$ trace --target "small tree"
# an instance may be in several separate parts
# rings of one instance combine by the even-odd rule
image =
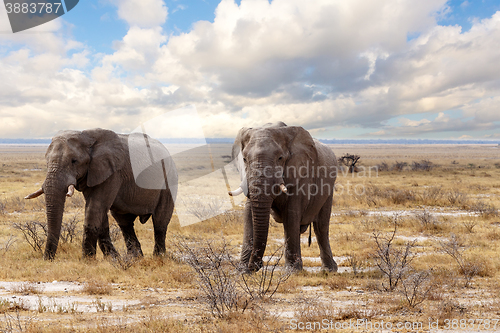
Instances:
[[[401,249],[395,247],[393,243],[397,231],[398,221],[398,217],[396,214],[393,221],[394,229],[387,237],[381,236],[379,232],[372,235],[376,245],[374,256],[376,264],[380,271],[385,275],[388,280],[388,285],[381,284],[386,291],[393,291],[403,279],[410,268],[411,263],[414,258],[412,250],[415,245],[415,241],[409,242]]]
[[[354,173],[356,170],[355,164],[357,163],[360,158],[361,157],[357,155],[345,154],[345,155],[339,158],[338,161],[339,163],[344,165],[347,166],[350,173]]]

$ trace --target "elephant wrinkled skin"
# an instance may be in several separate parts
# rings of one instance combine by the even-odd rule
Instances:
[[[146,188],[137,185],[131,164],[129,147],[143,147],[151,150],[139,152],[145,161],[152,152],[158,152],[167,157],[168,153],[161,143],[142,134],[121,135],[105,129],[92,129],[83,131],[64,131],[55,136],[46,152],[47,168],[47,175],[41,189],[26,197],[30,199],[45,193],[48,234],[44,255],[44,259],[53,259],[56,253],[60,234],[66,195],[70,197],[75,189],[83,193],[85,200],[85,215],[82,250],[84,257],[95,257],[98,242],[104,255],[118,255],[111,241],[109,231],[108,212],[109,210],[121,229],[127,248],[128,255],[143,256],[141,246],[134,231],[134,222],[137,216],[143,224],[151,217],[153,221],[155,245],[153,254],[158,255],[165,253],[165,240],[167,228],[173,212],[177,181],[175,166],[169,158],[151,163],[140,176],[145,179],[161,182],[159,186]]]
[[[241,261],[247,271],[257,271],[264,265],[262,260],[267,243],[270,213],[277,222],[283,223],[285,239],[285,264],[295,270],[301,270],[303,266],[301,257],[300,234],[306,231],[312,222],[320,252],[323,270],[337,271],[337,265],[333,258],[329,241],[329,227],[335,181],[337,174],[337,160],[331,149],[311,137],[309,133],[301,127],[287,126],[281,122],[276,124],[271,124],[258,128],[242,128],[237,135],[233,148],[233,159],[236,163],[241,176],[242,182],[239,189],[228,194],[236,195],[242,192],[248,197],[245,207],[244,222],[244,236]]]

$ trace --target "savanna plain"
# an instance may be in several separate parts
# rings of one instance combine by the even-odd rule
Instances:
[[[29,201],[22,198],[40,187],[45,177],[45,146],[20,146],[6,145],[0,148],[0,332],[260,332],[325,331],[342,328],[353,332],[386,331],[500,331],[500,305],[500,148],[496,145],[331,145],[337,157],[352,154],[360,156],[355,172],[349,173],[347,167],[339,173],[330,222],[330,244],[339,269],[337,273],[323,273],[314,234],[308,247],[309,230],[302,235],[303,272],[291,273],[284,268],[283,249],[283,227],[271,219],[264,269],[251,275],[242,274],[237,264],[243,236],[242,204],[235,204],[230,208],[224,207],[216,196],[199,196],[187,211],[205,221],[182,227],[176,212],[167,231],[167,255],[153,258],[153,227],[151,222],[134,224],[145,256],[139,259],[128,257],[118,226],[110,215],[110,230],[115,246],[122,255],[118,258],[104,258],[99,251],[96,260],[81,259],[81,242],[85,202],[80,192],[67,199],[61,237],[55,261],[46,261],[41,257],[45,239],[45,206],[43,196]],[[211,154],[224,154],[215,148]]]

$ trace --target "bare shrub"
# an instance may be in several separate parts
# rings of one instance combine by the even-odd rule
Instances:
[[[239,289],[238,278],[240,274],[232,261],[230,245],[223,239],[221,243],[217,244],[213,241],[196,242],[198,244],[191,244],[184,240],[178,241],[176,245],[182,257],[197,274],[199,290],[202,296],[203,302],[207,305],[213,316],[221,318],[226,317],[233,312],[244,312],[248,305],[248,301]]]
[[[467,247],[461,240],[460,238],[453,234],[448,241],[440,241],[439,243],[442,251],[448,255],[455,260],[459,267],[459,273],[463,276],[464,280],[464,287],[469,287],[471,282],[473,278],[479,274],[484,268],[482,262],[468,260],[463,254]]]
[[[434,165],[431,161],[427,160],[421,160],[420,162],[414,161],[411,166],[412,171],[430,171],[434,166]]]
[[[462,223],[466,229],[469,233],[472,233],[475,226],[477,225],[477,222],[478,221],[470,219],[472,220],[466,220],[462,222]]]
[[[0,199],[0,215],[2,215],[6,213],[6,203],[4,199]]]
[[[283,269],[279,269],[279,264],[284,254],[284,247],[280,245],[263,263],[263,267],[258,272],[251,274],[242,274],[239,283],[240,286],[252,300],[267,298],[271,299],[282,283],[286,282],[292,273],[292,270],[287,268]]]
[[[16,241],[15,237],[11,235],[4,243],[4,244],[0,246],[0,254],[1,252],[5,253],[8,252],[11,247],[15,242]]]
[[[483,217],[489,217],[498,216],[499,214],[498,210],[492,205],[479,200],[471,205],[469,208],[470,211],[476,212]]]
[[[390,169],[389,165],[385,162],[383,162],[375,166],[377,167],[379,171],[389,171]]]
[[[333,275],[332,277],[328,279],[325,283],[328,288],[332,290],[343,290],[347,288],[350,284],[348,278],[344,276],[338,275]]]
[[[134,255],[126,253],[123,253],[116,255],[109,258],[110,263],[116,268],[125,271],[129,269],[142,259],[142,258],[134,256]]]
[[[459,304],[457,301],[448,299],[440,302],[437,310],[438,316],[438,318],[442,320],[451,318],[458,314],[462,315],[467,312],[467,308],[463,305]]]
[[[415,201],[415,194],[412,190],[402,189],[389,189],[387,190],[387,194],[386,196],[395,204],[404,204],[408,202],[412,202]]]
[[[43,246],[47,237],[47,225],[45,222],[33,221],[29,221],[25,222],[14,222],[10,225],[15,229],[20,230],[23,234],[25,241],[31,246],[34,251],[41,252],[43,251]]]
[[[406,162],[400,162],[396,161],[396,163],[392,166],[392,170],[400,172],[404,170],[408,165],[408,163]]]
[[[234,250],[223,237],[220,241],[210,240],[188,242],[186,238],[175,243],[181,258],[195,271],[202,300],[207,306],[214,317],[224,318],[235,313],[243,313],[252,301],[255,307],[255,302],[265,298],[270,299],[284,282],[289,278],[291,271],[286,269],[277,269],[283,254],[282,246],[274,251],[268,259],[264,261],[264,265],[260,271],[249,275],[241,270],[240,264],[232,255]]]
[[[12,210],[13,211],[18,212],[22,212],[25,210],[26,202],[27,201],[20,197],[14,197],[10,199],[9,205]]]
[[[300,305],[295,308],[294,314],[294,318],[297,318],[300,322],[319,323],[325,318],[335,318],[337,315],[335,308],[332,304],[325,304],[315,299],[308,298],[302,297],[297,297],[294,302]],[[319,330],[322,326],[318,326],[317,329]]]
[[[21,311],[25,311],[30,309],[26,305],[21,302],[12,302],[11,304],[10,311],[15,312],[14,316],[4,311],[4,319],[1,321],[0,332],[4,333],[25,332],[31,332],[31,328],[33,321],[34,316],[25,316],[21,315]]]
[[[457,205],[455,206],[465,207],[467,204],[469,199],[467,194],[460,191],[460,190],[456,189],[452,189],[445,194],[446,198],[451,205]]]
[[[396,214],[393,218],[394,229],[387,237],[382,237],[379,232],[372,235],[376,246],[373,256],[375,260],[376,265],[387,279],[387,285],[382,284],[382,287],[387,291],[393,291],[401,281],[410,268],[410,264],[414,257],[412,250],[415,245],[415,241],[409,242],[401,249],[396,248],[393,243],[397,231],[398,221],[398,217]]]
[[[112,286],[109,282],[98,280],[92,280],[85,282],[82,289],[82,292],[89,295],[110,295],[112,291]]]
[[[354,253],[351,253],[351,254],[347,256],[347,261],[349,265],[352,269],[354,275],[358,275],[366,266],[366,260],[365,260]]]
[[[435,229],[438,223],[437,219],[427,210],[425,209],[420,212],[416,213],[415,216],[416,220],[421,224],[422,228],[426,230]]]
[[[75,212],[71,218],[69,218],[62,222],[61,229],[60,238],[63,244],[64,243],[73,243],[73,240],[76,239],[78,232],[77,228],[78,224],[80,221],[79,216],[79,212]]]
[[[35,282],[23,282],[15,286],[12,290],[12,292],[21,294],[26,295],[38,294],[42,293],[43,289],[40,285]]]
[[[201,200],[203,199],[191,199],[188,206],[187,212],[196,216],[199,220],[203,221],[209,218],[220,214],[224,203],[222,200],[217,197],[210,197],[212,198]]]
[[[431,280],[432,274],[430,270],[419,271],[413,272],[403,279],[401,285],[401,292],[405,298],[409,306],[412,308],[420,304],[427,299],[430,294],[433,287],[434,287]]]
[[[425,203],[429,205],[437,205],[441,199],[444,195],[443,191],[441,186],[433,186],[424,190],[422,194],[421,195],[421,200]]]

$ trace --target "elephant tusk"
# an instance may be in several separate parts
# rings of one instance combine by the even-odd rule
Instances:
[[[283,193],[287,193],[288,191],[285,185],[283,183],[282,185],[281,183],[280,188]]]
[[[68,191],[66,195],[68,197],[72,197],[72,196],[74,193],[75,188],[74,185],[69,185],[68,187]]]
[[[232,191],[230,191],[227,193],[231,196],[237,196],[241,194],[242,192],[243,194],[243,189],[240,187],[242,186],[238,187],[236,190]]]
[[[23,199],[32,199],[37,197],[44,193],[43,189],[41,187],[40,189],[35,192],[34,192],[31,194],[30,194]]]

